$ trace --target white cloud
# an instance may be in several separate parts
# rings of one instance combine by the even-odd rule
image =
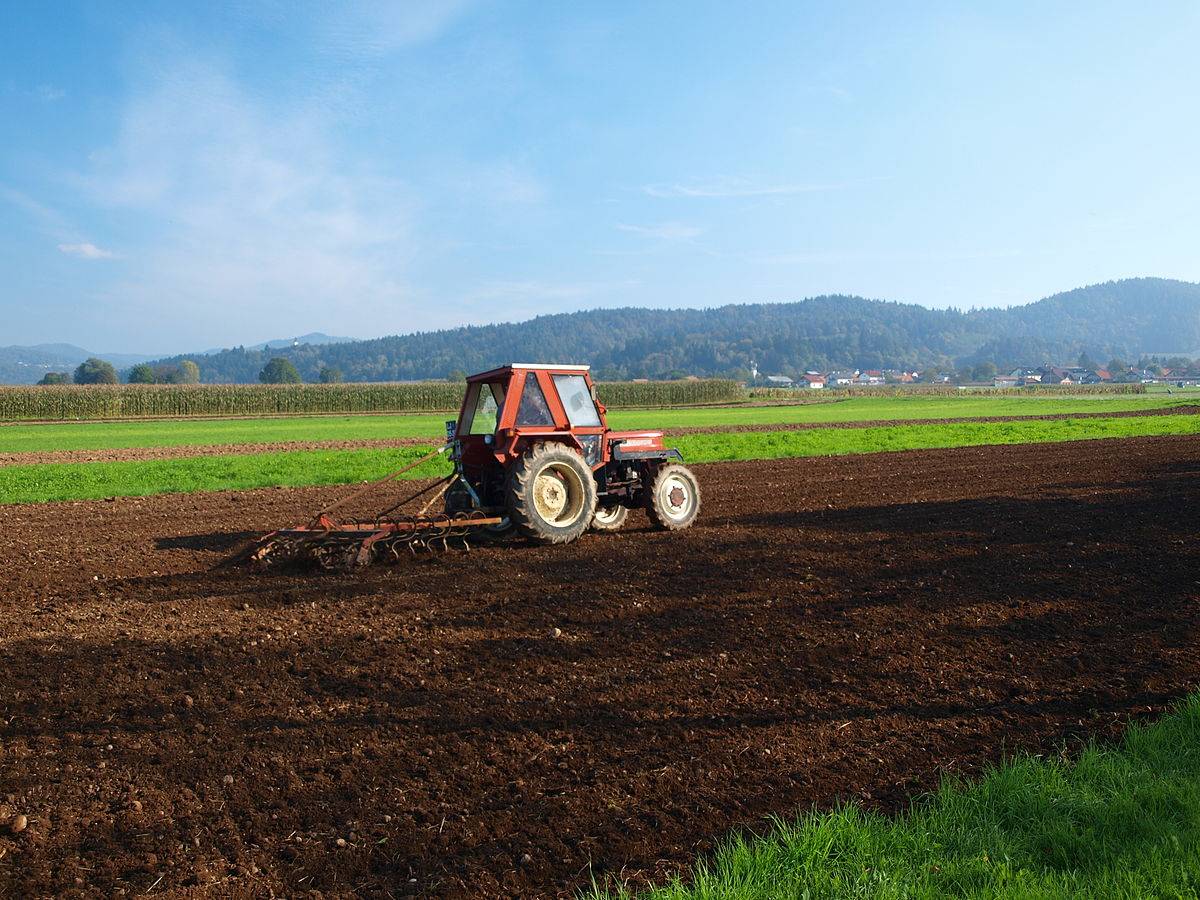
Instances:
[[[196,339],[214,344],[240,333],[289,333],[299,327],[346,331],[378,330],[381,321],[402,324],[396,304],[407,295],[403,274],[411,250],[408,221],[411,204],[405,185],[375,171],[338,145],[336,115],[322,107],[280,108],[251,97],[217,67],[202,59],[177,59],[126,104],[115,144],[93,155],[94,169],[78,181],[89,197],[118,216],[123,212],[144,234],[137,249],[139,263],[133,280],[109,286],[106,302],[134,313],[162,308],[163,298],[169,298],[174,330],[203,329]]]
[[[617,229],[642,236],[671,241],[686,240],[696,237],[703,233],[703,229],[698,227],[676,222],[666,222],[651,226],[645,226],[629,224],[617,224]]]
[[[55,102],[64,98],[66,94],[65,90],[46,84],[41,84],[34,89],[33,94],[36,98],[49,103]]]
[[[837,190],[847,185],[828,183],[813,183],[757,184],[744,179],[726,178],[703,182],[645,185],[642,192],[657,198],[698,198],[711,199],[764,197],[792,195]]]
[[[64,243],[58,244],[58,249],[65,254],[89,260],[107,259],[115,257],[112,252],[100,248],[89,242],[68,244]]]
[[[852,93],[847,89],[834,85],[824,85],[822,86],[810,86],[803,89],[809,93],[830,96],[842,101],[849,101],[853,99]]]
[[[268,0],[243,10],[245,15],[280,28],[287,28],[299,21],[307,31],[311,45],[321,53],[347,60],[360,60],[381,57],[406,47],[435,39],[459,18],[470,4],[470,0],[423,0],[419,2],[378,2],[374,0],[350,0],[332,4],[324,0]]]
[[[58,250],[64,254],[90,260],[115,258],[115,254],[83,239],[78,230],[71,225],[64,216],[52,207],[33,198],[22,192],[0,184],[0,201],[6,202],[24,212],[32,222],[36,231],[55,242]]]
[[[44,233],[54,235],[59,240],[66,241],[73,240],[68,236],[69,228],[63,216],[49,206],[16,189],[0,184],[0,199],[20,209],[36,222],[39,229]]]

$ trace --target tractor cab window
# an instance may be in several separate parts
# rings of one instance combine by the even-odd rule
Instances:
[[[524,385],[517,414],[517,426],[554,426],[554,420],[543,392],[540,386],[535,372],[528,372],[525,376]]]
[[[494,433],[497,427],[499,411],[504,401],[504,387],[502,383],[472,383],[468,389],[466,408],[466,420],[463,424],[463,431],[470,435],[484,435]]]
[[[554,375],[553,379],[562,403],[572,427],[598,427],[602,424],[584,375]]]

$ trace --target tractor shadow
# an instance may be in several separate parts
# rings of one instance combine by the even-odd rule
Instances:
[[[156,550],[183,550],[220,553],[229,552],[251,543],[263,535],[252,531],[215,531],[204,533],[156,538],[154,545]]]

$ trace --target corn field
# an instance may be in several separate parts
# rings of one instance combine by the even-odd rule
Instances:
[[[743,402],[747,399],[745,388],[738,382],[730,380],[709,379],[705,380],[687,380],[664,382],[610,382],[597,384],[597,394],[601,402],[609,408],[652,407],[670,407],[703,404],[717,404]]]
[[[136,418],[217,417],[358,413],[448,412],[457,410],[465,390],[462,383],[433,382],[421,383],[313,384],[289,385],[88,385],[0,387],[0,421],[73,421]],[[703,380],[695,381],[602,384],[597,387],[600,398],[608,407],[667,406],[744,401],[745,391],[734,381]]]

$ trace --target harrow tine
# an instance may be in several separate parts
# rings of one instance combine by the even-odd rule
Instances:
[[[401,548],[406,548],[411,556],[455,550],[471,550],[468,537],[478,529],[503,522],[502,517],[478,509],[457,514],[437,516],[415,515],[398,516],[384,515],[370,521],[347,520],[341,523],[322,515],[316,525],[277,531],[264,537],[251,558],[268,565],[309,562],[325,569],[341,569],[364,565],[377,560],[398,561],[402,555]]]

